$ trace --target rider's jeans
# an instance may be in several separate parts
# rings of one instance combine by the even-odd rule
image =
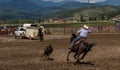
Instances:
[[[71,48],[73,48],[76,42],[80,40],[80,39],[83,37],[79,36],[77,37],[73,40],[71,44]]]

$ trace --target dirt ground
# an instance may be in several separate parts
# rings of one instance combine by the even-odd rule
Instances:
[[[79,64],[75,63],[75,61],[73,58],[73,54],[70,55],[70,62],[69,64],[66,60],[67,53],[68,51],[68,47],[70,46],[70,35],[49,35],[45,36],[45,38],[44,42],[40,42],[39,40],[25,40],[27,39],[21,40],[16,40],[12,37],[6,37],[1,36],[0,39],[0,70],[120,70],[120,34],[93,34],[89,36],[88,41],[88,42],[96,44],[83,60],[80,61],[83,62]],[[41,57],[40,57],[43,52],[43,50],[45,47],[45,45],[49,45],[50,44],[52,45],[54,50],[52,54],[51,53],[51,58],[53,58],[53,60],[41,60]]]

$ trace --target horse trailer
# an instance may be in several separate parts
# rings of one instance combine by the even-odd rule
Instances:
[[[38,38],[38,27],[27,27],[26,30],[25,37],[30,38],[28,39],[33,39]]]

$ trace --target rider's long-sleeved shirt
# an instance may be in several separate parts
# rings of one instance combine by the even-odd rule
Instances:
[[[87,34],[91,32],[91,30],[82,28],[76,32],[80,35],[78,36],[86,37],[89,35]]]

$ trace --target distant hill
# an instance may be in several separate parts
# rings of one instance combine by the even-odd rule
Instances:
[[[98,20],[96,19],[100,20],[104,20],[104,19],[108,20],[120,14],[120,7],[112,6],[105,6],[107,5],[103,6],[90,7],[90,10],[87,9],[89,8],[85,8],[81,9],[80,8],[68,10],[60,11],[55,13],[50,16],[52,17],[59,18],[63,18],[74,17],[74,13],[75,15],[76,13],[77,17],[80,16],[83,18],[86,18],[89,14],[90,19],[93,20]],[[81,17],[77,18],[79,19]]]
[[[53,12],[58,11],[62,9],[59,7],[45,7],[41,6],[34,2],[30,0],[10,0],[4,1],[6,0],[2,1],[0,0],[0,17],[8,19],[10,18],[14,18],[13,19],[17,17],[18,18],[27,18],[40,17],[45,14],[48,13],[52,12],[55,11]]]
[[[38,15],[34,13],[34,14],[31,12],[24,11],[12,9],[6,9],[8,8],[4,9],[6,8],[0,8],[0,18],[11,19],[17,19],[21,18],[19,19],[30,18],[34,18],[34,17]]]
[[[56,3],[48,1],[38,0],[0,0],[0,18],[7,18],[5,19],[12,18],[26,18],[39,17],[50,16],[56,12],[61,11],[72,9],[79,8],[84,8],[88,7],[88,3],[83,3],[77,2],[70,0],[66,0],[62,2],[58,2]],[[99,3],[91,3],[90,6],[94,6],[107,5],[111,5],[120,6],[119,2],[120,4],[120,1],[118,0],[107,0],[107,1]],[[48,14],[49,13],[51,14]]]

